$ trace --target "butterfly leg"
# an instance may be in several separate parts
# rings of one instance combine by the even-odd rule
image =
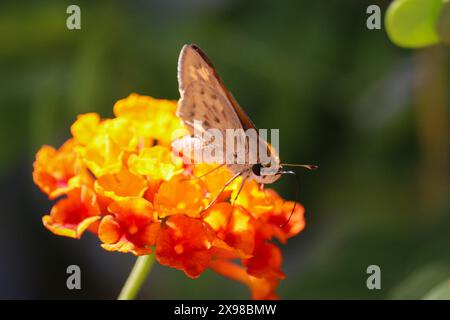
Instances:
[[[208,210],[216,201],[217,203],[217,201],[221,195],[230,184],[237,178],[242,174],[242,172],[238,172],[231,178],[226,182],[221,190],[213,200],[209,203],[207,207],[202,210],[203,212]]]
[[[248,176],[245,176],[242,181],[238,190],[238,191],[233,199],[231,203],[232,204],[231,209],[228,216],[228,224],[230,223],[233,211],[234,211],[235,203],[240,194],[243,189],[245,183],[248,178]]]
[[[233,199],[232,204],[233,209],[235,204],[235,203],[240,194],[247,179],[247,177],[244,177],[240,186],[237,193]]]

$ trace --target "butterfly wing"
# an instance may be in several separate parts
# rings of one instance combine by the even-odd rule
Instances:
[[[238,105],[236,101],[225,87],[206,56],[199,48],[193,45],[185,45],[182,50],[180,55],[178,67],[178,73],[179,89],[181,98],[178,103],[177,115],[182,119],[193,135],[203,139],[203,148],[207,148],[210,143],[215,143],[207,139],[207,130],[212,129],[219,129],[225,140],[227,129],[242,129],[239,139],[246,142],[244,131],[250,128],[255,128],[253,124]],[[247,163],[238,163],[237,159],[248,154],[249,150],[249,144],[245,142],[243,155],[236,152],[232,154],[228,154],[224,144],[223,151],[227,158],[233,157],[234,163],[227,166],[235,173],[249,170],[252,166]]]
[[[242,129],[246,130],[250,128],[256,129],[254,124],[239,105],[216,72],[212,64],[206,55],[200,48],[192,44],[190,45],[185,45],[181,51],[178,63],[178,75],[179,89],[181,97],[179,104],[179,116],[183,118],[183,111],[189,111],[188,117],[193,114],[199,117],[198,120],[202,120],[205,114],[193,109],[201,109],[206,108],[211,111],[207,112],[208,116],[212,111],[218,117],[211,120],[223,120],[223,127],[230,129]],[[192,102],[196,100],[201,104],[188,105],[188,102]]]
[[[233,155],[224,147],[224,153],[227,159],[234,157],[234,164],[227,164],[234,173],[250,171],[254,163],[244,162],[237,163],[238,158],[249,160],[250,144],[257,146],[262,145],[264,149],[253,150],[257,153],[261,150],[266,150],[267,154],[277,163],[279,163],[278,157],[266,141],[259,139],[256,128],[250,119],[239,105],[216,72],[212,64],[204,52],[195,45],[185,45],[181,51],[178,63],[178,75],[179,89],[181,98],[178,103],[177,115],[182,118],[184,122],[194,136],[198,133],[197,138],[203,139],[203,147],[207,147],[211,141],[205,140],[204,135],[208,129],[217,129],[221,131],[222,137],[226,137],[226,129],[242,129],[239,138],[244,144],[243,155],[233,151]],[[244,130],[255,129],[256,136],[245,136]],[[259,154],[256,154],[257,163],[261,163]]]

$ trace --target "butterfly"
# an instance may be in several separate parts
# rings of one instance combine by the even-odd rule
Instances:
[[[177,116],[181,118],[193,136],[201,140],[201,147],[206,148],[215,142],[204,138],[209,129],[216,129],[226,137],[226,131],[231,129],[242,133],[250,129],[257,131],[256,127],[221,80],[207,55],[195,44],[183,45],[178,62],[178,79],[180,96],[177,109]],[[283,171],[283,165],[290,166],[290,164],[281,164],[278,154],[270,144],[258,135],[251,137],[237,137],[245,141],[242,150],[235,151],[224,148],[225,155],[223,159],[231,159],[236,161],[228,161],[220,163],[220,167],[225,165],[235,174],[225,185],[223,190],[233,181],[240,176],[244,177],[241,188],[246,179],[252,179],[262,186],[275,182],[284,174],[296,174],[291,171]],[[254,155],[248,153],[255,152],[250,148],[251,142],[255,142],[257,146],[262,146],[263,150],[268,157],[268,161],[262,161],[261,154]],[[270,174],[264,174],[269,165],[275,166],[276,170]],[[317,166],[309,165],[291,165],[300,166],[313,170]],[[255,162],[245,161],[253,155]]]

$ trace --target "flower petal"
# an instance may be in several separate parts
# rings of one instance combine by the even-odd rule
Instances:
[[[77,175],[81,170],[80,164],[74,151],[75,144],[73,140],[68,140],[58,151],[49,146],[43,146],[36,155],[36,159],[34,163],[33,178],[34,181],[42,191],[46,193],[51,199],[53,199],[66,193],[73,189],[73,185],[69,184],[69,181]]]
[[[100,177],[96,180],[95,185],[95,189],[97,193],[111,199],[116,200],[120,200],[126,197],[142,197],[147,188],[147,181],[142,177],[138,175],[133,174],[124,166],[119,173],[115,174],[107,174]]]
[[[86,145],[90,143],[97,133],[99,129],[100,125],[100,116],[96,113],[89,113],[83,114],[78,116],[77,120],[75,121],[71,127],[71,132],[75,140],[82,145]]]
[[[156,252],[159,263],[184,271],[186,275],[192,278],[196,278],[208,267],[211,257],[210,249],[214,238],[214,233],[209,227],[200,220],[191,218],[183,215],[176,215],[168,218],[160,232],[157,241]]]
[[[159,232],[159,222],[154,219],[154,215],[151,203],[142,198],[136,197],[128,197],[116,201],[110,204],[108,209],[111,214],[103,218],[99,227],[99,239],[103,242],[102,247],[109,251],[130,252],[136,255],[141,255],[150,254],[152,251],[151,247],[155,245],[156,239]]]
[[[154,180],[163,180],[168,181],[175,175],[180,173],[183,171],[181,159],[173,156],[169,148],[161,146],[156,146],[149,148],[144,148],[140,150],[139,155],[132,154],[128,160],[128,165],[132,173],[136,174],[149,176]]]
[[[50,214],[43,217],[43,222],[44,226],[55,234],[75,238],[80,238],[86,229],[88,229],[92,224],[100,219],[101,215],[95,194],[87,188],[72,190],[66,198],[59,200],[53,207]]]
[[[260,242],[260,243],[256,245],[253,257],[242,262],[246,265],[249,274],[255,277],[261,278],[268,277],[284,278],[285,277],[282,271],[280,270],[282,261],[282,256],[281,252],[278,247],[273,244],[264,242]]]
[[[203,185],[196,180],[187,180],[183,178],[175,178],[170,181],[162,183],[154,197],[154,203],[155,209],[158,213],[159,217],[162,218],[172,215],[179,214],[184,214],[193,217],[199,217],[202,210],[205,206],[205,189]]]

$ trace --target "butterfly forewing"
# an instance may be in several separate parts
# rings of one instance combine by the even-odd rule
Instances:
[[[245,130],[255,127],[251,120],[242,109],[229,91],[225,86],[223,82],[216,72],[210,61],[202,50],[195,45],[185,45],[182,50],[179,58],[178,69],[179,90],[183,99],[183,92],[184,92],[194,88],[195,87],[189,88],[191,83],[202,83],[210,87],[212,91],[210,97],[214,100],[219,96],[223,97],[226,101],[227,106],[226,111],[233,114],[233,120],[238,122],[239,124],[234,123],[235,127],[229,127],[234,128],[241,127]],[[201,87],[196,87],[196,89],[199,89],[202,94]]]
[[[225,86],[213,67],[212,64],[203,51],[195,45],[185,45],[180,54],[178,65],[178,75],[179,89],[181,97],[178,104],[177,115],[181,117],[193,135],[200,133],[202,135],[209,129],[219,129],[225,139],[227,129],[241,129],[239,139],[245,142],[244,150],[239,151],[244,154],[245,159],[249,159],[249,138],[245,136],[244,131],[248,129],[256,129],[253,123],[245,113]],[[228,164],[228,166],[234,173],[243,172],[251,170],[252,164],[251,163]],[[237,163],[237,159],[241,155],[233,151],[223,149],[227,153],[227,160],[231,156]],[[255,140],[256,145],[263,143],[266,148],[268,154],[273,154],[265,141],[260,141],[257,134]],[[205,148],[210,142],[202,136],[204,145]]]

